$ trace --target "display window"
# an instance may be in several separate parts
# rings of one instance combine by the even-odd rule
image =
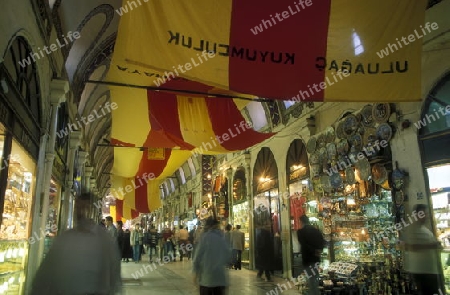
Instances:
[[[49,236],[54,236],[57,234],[59,214],[60,196],[60,185],[58,185],[52,178],[50,186],[49,199],[49,207],[46,228],[46,234]]]
[[[11,148],[11,153],[7,157],[3,153],[3,148],[7,137],[1,134],[0,139],[0,156],[10,160],[2,163],[0,173],[7,173],[7,177],[2,218],[2,223],[0,229],[0,294],[23,294],[23,284],[25,280],[25,265],[27,260],[28,250],[28,239],[30,235],[32,202],[32,197],[35,180],[35,163],[16,141],[12,139]]]
[[[441,166],[429,168],[427,170],[429,185],[433,207],[434,216],[436,224],[436,231],[437,237],[443,247],[441,254],[441,263],[443,267],[446,289],[450,289],[450,180],[450,165],[445,165]]]

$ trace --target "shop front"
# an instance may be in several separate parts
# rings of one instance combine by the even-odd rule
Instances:
[[[0,64],[0,79],[2,83],[0,94],[0,197],[0,294],[22,294],[26,277],[25,269],[28,261],[29,243],[43,237],[44,233],[39,232],[31,233],[32,221],[32,213],[35,198],[36,166],[39,153],[40,120],[41,112],[39,82],[36,71],[36,67],[34,63],[22,68],[17,64],[16,59],[24,57],[31,52],[27,43],[22,37],[16,37],[4,57],[4,62]],[[19,73],[27,73],[26,77]]]
[[[233,193],[232,202],[232,210],[233,214],[231,222],[232,226],[241,225],[241,232],[243,232],[245,236],[245,243],[244,250],[242,253],[242,263],[244,267],[248,267],[250,262],[250,229],[249,210],[250,206],[247,197],[247,182],[244,167],[238,167],[233,177],[233,182],[232,189]]]
[[[426,178],[428,181],[428,186],[434,218],[436,235],[444,249],[441,252],[441,259],[438,263],[442,269],[444,276],[446,290],[450,290],[450,147],[450,75],[447,75],[431,92],[424,104],[420,123],[425,122],[419,130],[419,139],[422,155],[422,162],[426,172]]]
[[[296,277],[301,273],[301,251],[297,236],[297,231],[300,229],[299,224],[299,220],[301,216],[307,214],[311,221],[318,220],[317,201],[311,189],[309,177],[309,170],[308,157],[305,145],[303,143],[300,139],[295,139],[290,145],[287,155],[286,162],[286,173],[288,182],[289,196],[290,227],[291,247],[291,263],[293,276]]]
[[[253,203],[254,201],[253,219],[255,239],[254,247],[255,255],[255,265],[257,269],[263,268],[267,266],[274,271],[283,271],[283,265],[281,230],[280,199],[278,185],[278,169],[272,152],[268,147],[263,147],[258,153],[253,172]]]
[[[403,266],[402,254],[397,243],[399,235],[397,225],[405,219],[405,186],[407,173],[392,161],[391,150],[391,140],[394,135],[393,123],[389,122],[394,105],[379,103],[381,104],[367,105],[357,112],[348,112],[341,119],[318,134],[308,139],[306,146],[310,168],[310,174],[313,190],[318,202],[315,206],[306,193],[306,200],[300,196],[300,201],[309,205],[303,205],[304,213],[318,219],[314,224],[321,229],[328,244],[327,251],[323,252],[322,257],[324,272],[322,277],[323,289],[344,292],[365,292],[369,294],[381,294],[392,292],[392,294],[412,294],[413,286],[408,275],[402,272]],[[294,184],[292,188],[301,192],[308,191],[298,184]]]

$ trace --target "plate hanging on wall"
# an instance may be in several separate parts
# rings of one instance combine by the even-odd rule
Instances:
[[[391,126],[387,123],[383,123],[379,125],[376,131],[377,138],[380,140],[385,140],[385,141],[389,142],[392,137],[393,133]]]
[[[311,137],[308,141],[306,146],[307,152],[311,154],[312,153],[316,150],[316,147],[317,141],[315,137]]]
[[[372,114],[373,120],[377,123],[383,123],[387,122],[390,116],[391,112],[390,104],[388,103],[377,103],[376,105],[375,103],[372,109]]]

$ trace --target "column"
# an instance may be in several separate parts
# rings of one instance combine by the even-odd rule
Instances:
[[[64,200],[62,216],[64,217],[62,224],[64,229],[72,228],[73,224],[72,220],[73,218],[73,196],[71,192],[74,183],[73,179],[75,160],[76,151],[80,145],[81,135],[81,131],[72,131],[69,136],[69,148],[67,158],[67,163],[68,167],[65,178],[66,179]]]
[[[97,196],[96,189],[97,191],[96,183],[96,179],[94,178],[90,178],[90,218],[96,221],[96,208],[93,204],[96,202]]]
[[[51,112],[50,123],[47,137],[48,139],[45,146],[45,156],[42,179],[38,186],[36,186],[36,195],[41,197],[42,203],[36,202],[35,207],[38,207],[33,213],[33,218],[32,233],[37,233],[41,234],[45,232],[49,206],[49,189],[54,159],[55,157],[55,144],[57,124],[57,115],[59,104],[66,101],[66,94],[69,89],[69,83],[64,80],[53,80],[50,84],[50,94],[49,99]],[[30,246],[29,257],[29,266],[27,276],[31,282],[40,264],[43,257],[44,245],[44,237]],[[27,283],[27,290],[31,288],[31,283]],[[41,212],[38,211],[41,207]]]
[[[254,271],[255,267],[255,242],[254,219],[254,208],[253,195],[252,180],[253,178],[251,172],[251,155],[249,152],[245,154],[245,169],[246,181],[247,195],[247,199],[249,206],[249,245],[249,269]]]
[[[84,173],[83,178],[84,176],[84,183],[85,185],[83,189],[81,190],[85,193],[90,193],[91,184],[90,179],[92,175],[94,168],[89,166],[85,166]]]

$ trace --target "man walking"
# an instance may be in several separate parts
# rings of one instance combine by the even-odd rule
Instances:
[[[113,222],[113,218],[111,216],[107,216],[105,219],[105,223],[107,232],[112,236],[115,241],[118,237],[118,233],[117,229],[114,225]]]
[[[300,217],[299,228],[300,228],[297,232],[299,244],[301,245],[302,261],[304,272],[308,280],[309,295],[320,295],[319,284],[319,267],[321,259],[321,255],[326,243],[321,232],[316,228],[310,224],[309,219],[305,214]]]
[[[133,260],[138,264],[141,259],[141,247],[143,244],[143,234],[141,231],[139,223],[137,223],[136,225],[135,223],[135,228],[132,232],[131,230],[130,239],[130,245],[132,246],[133,250]]]
[[[183,255],[186,254],[186,247],[188,243],[189,235],[188,231],[182,226],[184,225],[180,225],[178,235],[178,243],[179,247],[180,261],[183,261]]]
[[[238,269],[241,270],[241,261],[242,251],[244,250],[245,240],[245,235],[244,233],[240,231],[241,226],[240,225],[236,225],[236,229],[232,231],[231,232],[232,257],[233,263],[234,261],[234,267],[236,271]]]
[[[405,265],[404,269],[412,274],[420,295],[435,294],[441,294],[440,291],[445,290],[443,285],[444,279],[439,262],[440,255],[439,251],[442,250],[442,246],[430,229],[425,226],[428,219],[428,207],[423,204],[416,204],[411,215],[416,220],[405,229],[404,237],[405,241]]]

